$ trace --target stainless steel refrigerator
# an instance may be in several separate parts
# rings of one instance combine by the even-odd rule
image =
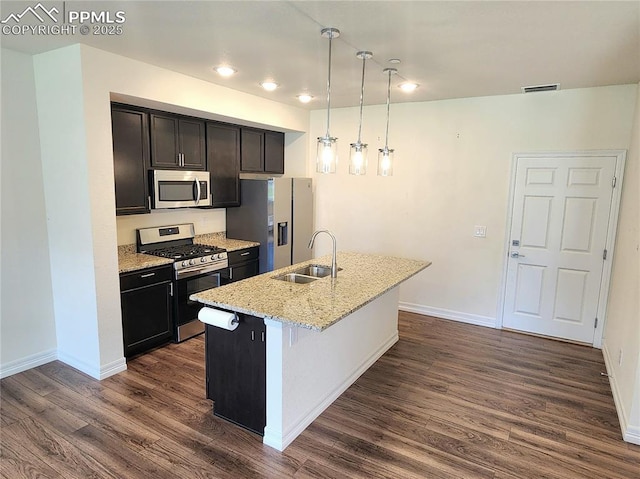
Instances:
[[[313,231],[313,207],[312,182],[310,178],[269,178],[265,179],[240,179],[241,206],[226,209],[226,230],[228,238],[240,239],[259,242],[259,272],[262,273],[310,259],[312,251],[307,247]]]

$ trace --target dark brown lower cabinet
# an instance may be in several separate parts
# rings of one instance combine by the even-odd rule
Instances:
[[[213,400],[213,414],[263,436],[266,423],[266,328],[262,318],[238,313],[239,325],[233,332],[207,324],[205,333],[207,398]]]
[[[259,247],[251,247],[243,249],[228,252],[228,259],[229,267],[221,273],[221,284],[223,285],[242,280],[250,277],[255,276],[259,273],[259,261],[258,257],[259,253]]]
[[[173,338],[172,292],[172,281],[173,269],[171,265],[128,273],[124,273],[120,275],[124,356],[128,358],[168,342]]]

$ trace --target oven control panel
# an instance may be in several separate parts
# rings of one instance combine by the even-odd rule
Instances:
[[[188,259],[180,260],[176,260],[174,263],[174,267],[177,277],[184,277],[197,275],[224,269],[228,267],[228,260],[226,251],[221,253],[216,253]]]

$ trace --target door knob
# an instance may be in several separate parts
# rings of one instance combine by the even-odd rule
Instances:
[[[511,252],[510,256],[512,257],[510,258],[521,258],[526,256],[521,254],[518,252]]]

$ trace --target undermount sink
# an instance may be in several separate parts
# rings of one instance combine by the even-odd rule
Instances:
[[[294,271],[294,273],[317,278],[322,278],[331,275],[331,268],[327,266],[317,265],[308,265],[300,269]]]
[[[331,267],[320,265],[311,265],[307,265],[292,272],[274,277],[274,279],[301,284],[305,284],[310,283],[318,279],[326,277],[331,275]],[[341,271],[341,268],[337,269]]]
[[[306,284],[315,281],[320,278],[296,273],[290,273],[274,277],[274,279],[295,283],[302,284]]]

